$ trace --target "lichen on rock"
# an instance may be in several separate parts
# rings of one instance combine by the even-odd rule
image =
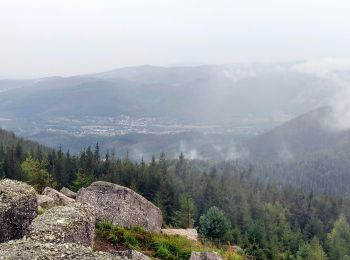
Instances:
[[[60,206],[54,207],[46,211],[41,215],[34,219],[29,228],[28,237],[34,240],[42,242],[61,243],[76,243],[88,246],[93,246],[95,227],[95,218],[93,210],[87,205],[75,203],[67,206]]]
[[[0,181],[0,242],[4,242],[13,239],[17,239],[21,238],[25,234],[28,227],[34,218],[37,216],[38,206],[35,189],[30,186],[22,182],[17,181],[13,180],[5,179]]]
[[[75,199],[76,199],[76,196],[77,194],[69,189],[65,187],[64,187],[60,190],[60,194],[61,193],[70,198]]]
[[[45,195],[51,197],[54,201],[55,206],[63,206],[68,205],[75,202],[75,200],[71,198],[70,198],[54,189],[49,187],[46,187],[42,193],[42,195]]]
[[[86,247],[82,245],[71,243],[58,244],[54,243],[42,243],[42,242],[29,239],[24,240],[16,240],[5,243],[0,244],[0,260],[4,260],[35,259],[39,260],[43,259],[47,260],[60,259],[72,259],[76,260],[80,259],[89,260],[117,260],[121,258],[106,252],[93,251],[90,247]]]
[[[48,209],[54,207],[55,205],[55,204],[54,200],[50,197],[46,195],[42,195],[38,194],[37,196],[38,206],[44,209]]]
[[[150,232],[160,232],[163,220],[161,210],[152,203],[137,193],[130,189],[116,184],[100,181],[92,183],[89,187],[80,189],[77,195],[77,202],[87,203],[95,209],[96,217],[96,221],[109,221],[116,225],[129,228],[135,226],[140,226]]]

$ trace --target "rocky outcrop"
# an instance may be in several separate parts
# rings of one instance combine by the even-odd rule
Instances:
[[[46,195],[40,195],[38,194],[37,196],[38,206],[44,209],[48,209],[54,207],[55,205],[54,200],[50,197]]]
[[[214,252],[192,252],[191,255],[190,260],[223,260],[223,259],[218,253]]]
[[[38,206],[35,190],[27,184],[17,181],[6,179],[0,181],[0,242],[4,242],[13,239],[18,239],[22,237],[25,233],[32,220],[37,216]]]
[[[29,239],[25,240],[18,240],[12,241],[5,243],[0,244],[0,260],[10,260],[45,259],[49,260],[58,259],[74,259],[78,260],[82,259],[87,260],[117,260],[122,258],[115,255],[105,252],[98,252],[94,251],[89,247],[85,247],[81,245],[68,243],[62,244],[48,243],[44,243],[34,240]]]
[[[65,187],[63,187],[60,191],[61,193],[70,198],[75,199],[76,199],[76,196],[77,194],[69,189]]]
[[[74,243],[81,244],[85,246],[93,246],[95,227],[95,217],[91,208],[86,205],[78,204],[73,203],[67,206],[60,206],[52,208],[46,211],[41,215],[34,219],[29,228],[28,237],[34,240],[46,243],[48,242],[53,243]]]
[[[197,241],[198,237],[198,234],[196,229],[161,229],[161,233],[169,235],[178,235],[183,236],[191,240],[196,241]]]
[[[98,221],[108,221],[120,226],[125,227],[140,226],[151,232],[159,232],[162,225],[162,214],[160,209],[140,195],[128,188],[107,182],[98,181],[93,183],[88,187],[80,190],[77,195],[77,202],[86,203],[90,205],[95,209],[96,219]]]
[[[120,259],[142,260],[151,260],[151,258],[137,251],[133,250],[126,250],[122,251],[110,251],[110,253],[116,256],[118,256],[122,258]]]
[[[63,206],[68,205],[74,202],[75,200],[71,198],[70,198],[54,189],[49,187],[46,187],[42,193],[42,195],[45,195],[51,197],[54,201],[55,206]]]

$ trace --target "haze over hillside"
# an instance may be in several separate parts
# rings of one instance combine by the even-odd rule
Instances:
[[[340,61],[322,60],[316,63],[321,69],[311,62],[277,63],[265,64],[261,63],[183,67],[165,67],[149,66],[129,67],[100,73],[70,77],[53,77],[29,80],[0,80],[0,108],[1,126],[50,146],[60,146],[75,151],[99,141],[104,149],[115,149],[120,153],[130,152],[131,156],[138,159],[142,156],[148,157],[160,148],[156,144],[160,142],[164,150],[171,156],[175,156],[182,151],[203,158],[210,158],[214,153],[216,159],[232,159],[236,156],[234,147],[237,142],[260,134],[294,117],[331,102],[338,93],[343,91],[342,83],[350,78],[350,74]]]

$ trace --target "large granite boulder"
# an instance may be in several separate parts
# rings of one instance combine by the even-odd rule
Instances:
[[[188,228],[189,229],[161,229],[161,233],[168,235],[178,235],[183,236],[191,240],[196,241],[198,240],[198,233],[196,229],[192,229]]]
[[[89,187],[80,189],[77,195],[77,202],[86,203],[92,206],[95,210],[97,221],[108,221],[120,226],[125,227],[140,226],[151,232],[159,232],[163,222],[161,210],[153,204],[137,193],[128,188],[107,182],[98,181],[91,184]]]
[[[55,205],[55,204],[54,200],[50,197],[46,195],[40,195],[38,194],[37,196],[38,206],[44,209],[48,209],[54,207]]]
[[[41,215],[34,219],[28,230],[28,237],[34,240],[39,241],[44,243],[48,242],[53,243],[75,243],[93,247],[95,227],[95,217],[93,211],[89,206],[75,203],[67,206],[58,206],[47,210]]]
[[[37,216],[38,206],[35,190],[30,186],[22,182],[6,179],[0,181],[0,243],[3,242],[14,239],[18,239],[22,237],[25,233],[32,220]]]
[[[70,198],[54,189],[49,187],[46,187],[42,193],[42,195],[45,195],[52,198],[54,201],[55,206],[63,206],[68,205],[75,202],[75,200],[71,198]]]
[[[75,199],[76,199],[76,196],[77,194],[69,189],[65,187],[64,187],[60,190],[60,194],[61,193],[70,198]]]
[[[67,243],[63,244],[48,243],[44,243],[34,240],[29,239],[25,240],[16,240],[5,243],[0,244],[0,260],[30,260],[34,259],[39,260],[46,259],[44,260],[63,259],[74,259],[78,260],[82,259],[87,260],[117,260],[121,259],[119,256],[113,255],[107,252],[101,252],[93,251],[90,247],[86,247],[78,244]]]
[[[214,252],[192,252],[191,255],[190,260],[223,260],[223,259],[218,253]]]

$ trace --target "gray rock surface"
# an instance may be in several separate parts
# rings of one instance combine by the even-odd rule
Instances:
[[[73,259],[98,260],[117,260],[121,258],[106,252],[98,252],[94,251],[89,247],[85,247],[81,245],[68,243],[63,244],[47,243],[43,243],[29,239],[25,240],[16,240],[5,243],[0,244],[0,260],[38,260],[69,259]]]
[[[138,260],[151,260],[151,258],[137,251],[133,250],[126,250],[122,251],[110,251],[110,253],[116,256],[122,257],[120,258],[124,260],[127,260],[125,259]]]
[[[86,203],[92,206],[95,210],[97,221],[109,221],[119,226],[126,227],[139,226],[143,227],[150,232],[159,232],[163,222],[161,210],[143,197],[130,189],[119,185],[106,182],[99,181],[92,183],[89,187],[80,189],[77,195],[77,202]]]
[[[36,194],[35,190],[30,186],[22,182],[6,179],[0,181],[0,242],[4,242],[9,240],[22,238],[25,233],[28,227],[32,221],[37,215],[38,207],[37,201]]]
[[[33,220],[28,230],[28,237],[34,240],[42,242],[59,243],[77,243],[86,246],[93,246],[95,227],[95,217],[93,212],[89,206],[74,203],[67,206],[59,206],[49,209]]]
[[[76,196],[77,194],[69,189],[65,187],[63,187],[60,191],[61,193],[70,198],[75,199],[76,199]]]
[[[192,252],[191,255],[190,260],[223,260],[223,259],[218,253],[214,252]]]
[[[75,202],[75,200],[71,198],[70,198],[54,189],[49,187],[46,187],[42,193],[42,195],[46,195],[52,198],[54,201],[55,206],[63,206],[68,205]]]
[[[55,205],[54,200],[50,197],[46,195],[39,195],[38,193],[37,197],[38,205],[39,206],[44,209],[48,209],[54,207]]]
[[[169,235],[178,235],[183,236],[191,240],[196,241],[198,240],[198,233],[196,229],[161,229],[161,233]]]

